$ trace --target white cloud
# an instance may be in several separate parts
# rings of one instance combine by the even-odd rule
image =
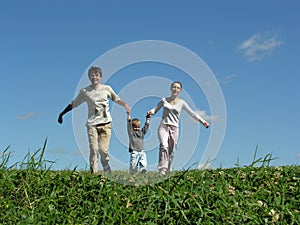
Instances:
[[[19,120],[26,120],[32,118],[36,116],[36,113],[34,112],[27,112],[29,113],[17,115],[16,118]]]
[[[239,76],[233,73],[230,74],[226,76],[222,76],[218,74],[220,73],[216,73],[216,77],[218,80],[219,84],[225,84],[229,83],[234,79],[237,77]],[[204,82],[204,86],[209,87],[211,87],[212,86],[214,81],[212,80],[208,80]]]
[[[226,83],[230,83],[232,79],[236,78],[238,76],[235,74],[230,74],[221,79],[221,83],[225,84]]]
[[[220,119],[220,116],[216,115],[207,115],[206,112],[207,111],[197,110],[196,109],[196,113],[201,116],[204,120],[211,121],[215,122],[216,121]]]
[[[48,151],[52,153],[52,154],[61,155],[68,154],[68,152],[64,149],[60,148],[56,148],[58,149],[53,149]]]
[[[242,43],[239,45],[238,50],[244,52],[245,57],[250,61],[253,61],[260,60],[270,55],[271,55],[274,50],[274,49],[283,44],[283,41],[278,38],[276,33],[264,32],[266,33],[259,33],[255,34],[250,38],[246,40]]]
[[[227,75],[224,79],[224,81],[228,81],[238,76],[235,74],[229,74],[231,75]]]
[[[212,80],[208,80],[204,82],[204,86],[209,87],[212,85],[213,81]]]
[[[89,156],[90,150],[89,149],[86,149],[82,150],[78,150],[73,152],[74,155],[82,155],[82,154],[86,156]]]

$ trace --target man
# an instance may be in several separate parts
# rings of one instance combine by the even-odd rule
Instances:
[[[98,170],[98,151],[100,155],[101,162],[104,172],[109,173],[112,171],[109,165],[109,147],[111,135],[111,124],[112,118],[109,109],[109,99],[124,107],[129,114],[130,112],[130,107],[123,101],[119,97],[110,86],[100,84],[102,76],[102,70],[98,67],[90,67],[88,71],[88,76],[91,83],[88,87],[81,89],[80,92],[74,100],[59,114],[58,121],[61,124],[63,121],[63,115],[70,111],[84,102],[86,102],[88,106],[88,119],[86,124],[87,128],[89,142],[90,152],[90,168],[92,174],[96,174]]]

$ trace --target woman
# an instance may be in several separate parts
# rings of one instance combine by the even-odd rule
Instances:
[[[179,120],[180,114],[182,109],[186,110],[193,118],[203,124],[207,129],[210,125],[210,124],[194,112],[185,101],[179,98],[178,96],[182,89],[182,84],[178,81],[176,81],[171,84],[171,96],[162,98],[155,108],[147,112],[151,115],[155,114],[163,107],[162,119],[158,129],[158,136],[160,144],[158,168],[159,172],[163,175],[170,171],[174,155],[174,149],[178,139],[178,134]]]

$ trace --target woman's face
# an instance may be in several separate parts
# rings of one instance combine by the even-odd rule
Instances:
[[[178,83],[173,83],[173,85],[171,87],[171,91],[172,95],[178,95],[180,93],[181,89],[181,85]]]

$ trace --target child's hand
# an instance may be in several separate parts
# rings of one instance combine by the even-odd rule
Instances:
[[[149,113],[147,113],[146,117],[148,120],[151,116]]]
[[[126,114],[127,112],[127,120],[130,120],[132,118],[130,116],[130,112],[127,111]]]

